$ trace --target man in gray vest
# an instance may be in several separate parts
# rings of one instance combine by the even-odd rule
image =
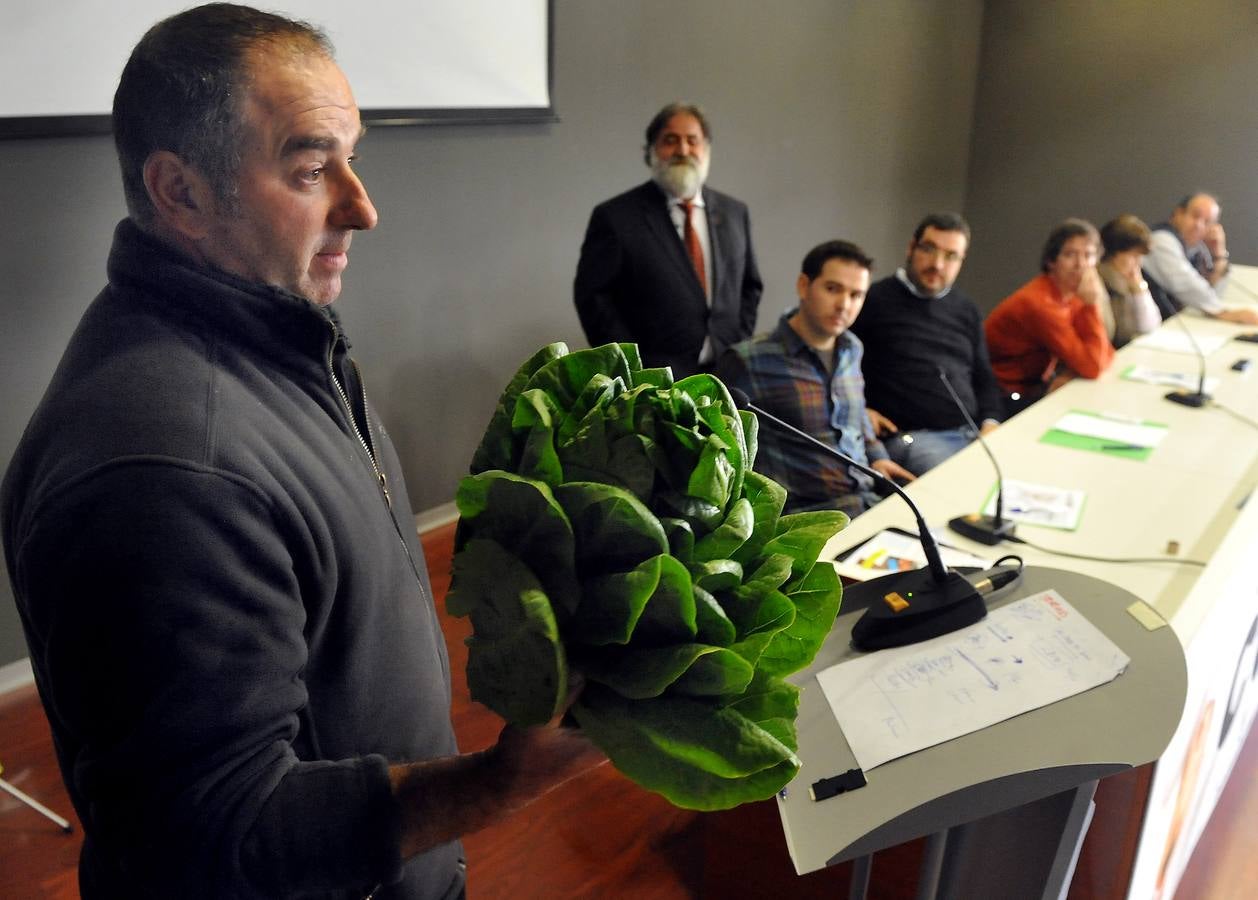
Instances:
[[[1258,325],[1258,307],[1225,307],[1221,299],[1226,290],[1230,261],[1224,229],[1219,220],[1220,208],[1217,198],[1207,193],[1198,192],[1184,197],[1175,208],[1169,220],[1154,228],[1149,253],[1142,264],[1147,279],[1151,279],[1178,307],[1194,307],[1209,316],[1244,325]]]

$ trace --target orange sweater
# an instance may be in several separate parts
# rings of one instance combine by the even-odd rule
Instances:
[[[1062,297],[1048,274],[1040,274],[1000,303],[985,320],[984,329],[993,369],[1002,386],[1009,391],[1025,389],[1028,385],[1041,383],[1059,361],[1084,378],[1096,378],[1112,362],[1114,351],[1099,310],[1076,296]]]

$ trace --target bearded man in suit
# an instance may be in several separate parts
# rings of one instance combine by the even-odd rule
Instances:
[[[613,341],[637,343],[645,366],[670,366],[677,379],[707,369],[731,345],[752,336],[763,286],[752,247],[747,206],[734,198],[705,186],[710,162],[711,134],[707,119],[697,106],[673,102],[656,114],[646,129],[645,157],[652,179],[597,206],[590,217],[574,282],[574,301],[585,334],[592,347]]]

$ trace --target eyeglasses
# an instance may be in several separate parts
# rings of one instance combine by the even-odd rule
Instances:
[[[964,254],[953,250],[947,250],[939,247],[929,240],[915,243],[915,250],[920,252],[929,257],[941,256],[946,263],[955,263],[964,260]]]

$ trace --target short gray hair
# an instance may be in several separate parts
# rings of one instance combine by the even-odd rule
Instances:
[[[324,32],[312,25],[236,4],[210,3],[172,16],[154,25],[137,44],[127,62],[114,97],[112,122],[129,216],[142,228],[151,226],[155,211],[143,182],[143,168],[151,153],[166,149],[197,168],[207,178],[217,197],[230,202],[235,196],[243,131],[240,104],[250,80],[248,54],[257,47],[300,55],[315,54],[332,59],[334,48]]]

